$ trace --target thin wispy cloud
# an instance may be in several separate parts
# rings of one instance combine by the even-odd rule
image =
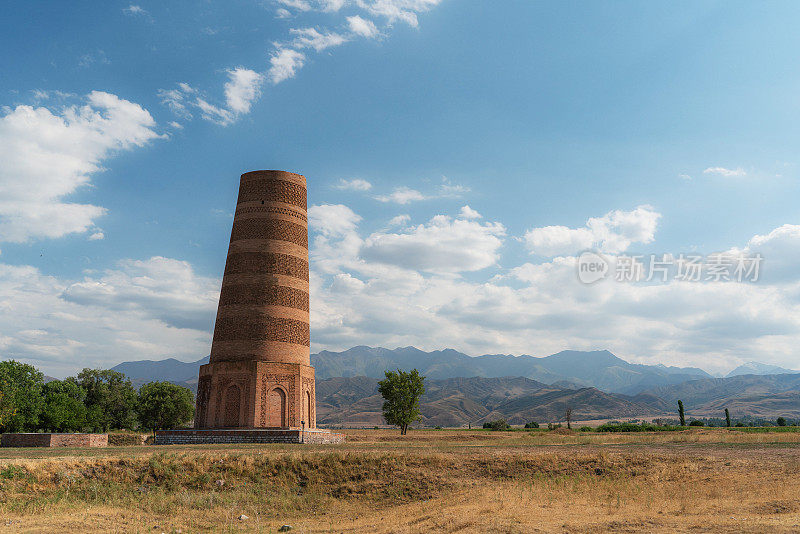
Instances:
[[[703,174],[719,175],[725,177],[741,177],[747,174],[745,170],[739,167],[735,169],[730,169],[723,167],[718,166],[706,168],[703,172]]]
[[[253,102],[259,97],[263,76],[256,72],[242,67],[238,67],[228,71],[230,80],[225,84],[224,89],[227,105],[230,110],[237,114],[248,113]]]
[[[147,16],[150,14],[144,9],[138,5],[132,4],[122,10],[126,15],[139,16]]]
[[[427,197],[417,190],[405,186],[396,187],[390,194],[376,196],[375,199],[381,202],[390,202],[403,205],[415,201],[425,200]]]
[[[355,35],[366,38],[373,38],[381,34],[380,33],[376,26],[371,20],[365,19],[357,15],[347,17],[348,27],[350,32]]]
[[[253,105],[258,99],[265,81],[276,85],[296,77],[309,60],[308,51],[319,53],[342,45],[356,39],[373,39],[383,35],[397,22],[403,22],[415,28],[419,23],[417,15],[425,12],[439,4],[441,0],[377,0],[368,2],[360,0],[275,0],[271,5],[276,8],[275,16],[284,19],[315,13],[337,14],[345,5],[362,10],[363,15],[357,14],[344,17],[335,31],[315,26],[295,27],[289,29],[287,38],[273,42],[268,61],[265,69],[238,67],[228,69],[229,79],[224,85],[225,104],[214,103],[214,98],[199,95],[192,99],[186,99],[189,92],[186,88],[159,90],[159,99],[176,115],[186,120],[193,118],[189,108],[198,108],[201,118],[223,126],[232,124],[243,115],[249,113]],[[125,9],[127,14],[147,14],[140,6],[132,5]],[[444,184],[441,195],[457,195],[463,192],[458,190],[446,191],[449,186]],[[374,19],[381,20],[381,27]]]
[[[292,42],[292,46],[299,49],[306,48],[312,48],[318,52],[333,47],[338,46],[348,41],[346,36],[333,32],[321,33],[315,28],[303,28],[301,29],[291,29],[290,33],[296,37]]]
[[[240,115],[249,113],[253,102],[260,96],[264,75],[242,67],[237,67],[227,71],[229,80],[224,84],[225,105],[215,105],[210,103],[205,96],[185,82],[178,83],[176,88],[159,90],[158,95],[162,103],[170,108],[175,115],[186,120],[191,119],[193,115],[191,109],[198,110],[203,119],[225,126],[232,124]]]
[[[366,180],[360,179],[350,179],[352,180],[341,179],[335,187],[337,189],[343,190],[362,191],[367,191],[372,188],[372,184]]]
[[[302,67],[305,61],[305,54],[289,48],[279,48],[273,54],[270,59],[270,67],[268,73],[270,81],[275,85],[295,76],[296,72]]]
[[[391,193],[374,196],[375,200],[387,203],[394,203],[402,205],[407,204],[412,202],[428,200],[439,198],[459,198],[470,191],[469,187],[454,183],[444,176],[442,182],[433,192],[425,193],[407,186],[399,186],[394,188]]]

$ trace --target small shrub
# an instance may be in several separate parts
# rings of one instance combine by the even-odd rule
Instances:
[[[689,426],[694,427],[700,427],[704,426],[704,422],[698,420],[694,420],[689,423]]]
[[[558,428],[561,428],[561,424],[559,423],[548,423],[548,430],[554,430]]]
[[[785,418],[783,417],[778,417],[776,421],[777,425],[778,426],[783,427],[787,425],[787,422]]]
[[[747,426],[742,422],[738,422],[733,426],[741,428]]]
[[[537,423],[539,422],[532,421],[525,424],[524,428],[529,429],[537,429],[541,426]]]
[[[583,426],[578,430],[581,432],[593,432],[594,430],[595,429],[589,426]]]

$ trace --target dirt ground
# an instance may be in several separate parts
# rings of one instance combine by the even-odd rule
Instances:
[[[263,445],[233,446],[139,446],[98,449],[0,449],[0,532],[100,531],[105,532],[275,532],[284,524],[292,525],[292,532],[520,532],[800,532],[800,433],[749,433],[715,429],[693,429],[677,432],[611,434],[568,432],[492,432],[480,430],[413,431],[401,438],[396,430],[346,430],[348,442],[337,446]]]

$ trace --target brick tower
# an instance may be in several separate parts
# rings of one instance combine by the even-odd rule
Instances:
[[[314,370],[310,364],[309,280],[306,178],[301,175],[280,171],[254,171],[241,175],[239,193],[223,279],[209,363],[200,367],[195,422],[195,429],[248,429],[252,428],[315,429],[316,425]]]

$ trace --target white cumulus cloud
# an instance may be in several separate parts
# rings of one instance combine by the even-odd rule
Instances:
[[[467,205],[466,205],[461,208],[459,213],[459,217],[465,219],[478,219],[482,218],[481,214]]]
[[[550,226],[534,228],[527,231],[523,238],[530,252],[542,256],[571,255],[594,246],[603,252],[616,253],[624,252],[634,243],[648,244],[654,240],[660,214],[649,206],[640,206],[630,211],[614,210],[601,217],[590,218],[583,228],[570,228],[563,226]]]
[[[58,376],[68,375],[84,367],[110,367],[123,361],[175,357],[192,362],[208,354],[215,311],[218,299],[219,280],[197,275],[189,264],[174,259],[154,257],[148,260],[123,260],[116,268],[89,275],[81,282],[45,275],[32,266],[14,266],[0,263],[0,325],[0,346],[6,356],[30,363]]]
[[[309,208],[308,213],[309,225],[311,229],[327,236],[331,235],[338,236],[354,231],[361,217],[356,214],[347,206],[341,205],[322,204],[313,206]]]
[[[40,238],[57,238],[68,234],[85,232],[93,226],[95,220],[106,212],[101,206],[68,202],[67,197],[90,182],[91,175],[102,170],[102,164],[116,152],[142,146],[159,137],[155,122],[150,113],[139,105],[109,93],[94,91],[85,98],[85,104],[68,106],[55,112],[47,108],[21,105],[11,109],[6,108],[0,119],[0,224],[0,242],[22,242]]]
[[[410,228],[400,233],[378,232],[371,235],[366,239],[361,254],[365,259],[420,271],[434,271],[442,273],[454,273],[479,270],[494,265],[497,261],[505,230],[501,223],[479,223],[440,215],[431,219],[429,223]]]
[[[402,214],[396,216],[389,220],[388,225],[390,227],[403,226],[407,224],[411,219],[410,215],[406,214]]]
[[[133,311],[145,317],[158,319],[168,325],[179,328],[208,329],[211,325],[211,320],[219,293],[219,283],[218,279],[198,276],[188,262],[158,256],[145,260],[121,260],[115,269],[106,270],[99,276],[88,276],[82,281],[68,285],[60,297],[76,304],[97,306],[116,311]]]

